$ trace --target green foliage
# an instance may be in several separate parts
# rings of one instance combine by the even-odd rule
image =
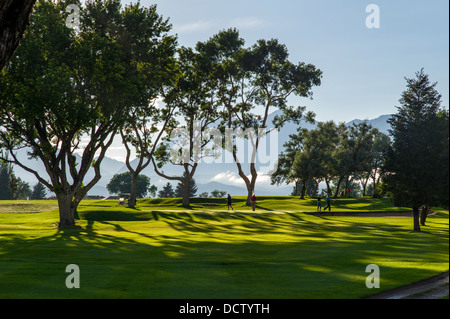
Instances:
[[[11,165],[9,165],[5,162],[0,160],[0,200],[10,200],[13,198],[9,185],[10,177],[12,170]]]
[[[149,189],[149,191],[152,197],[155,197],[156,196],[157,188],[155,185],[151,185]]]
[[[449,192],[448,185],[449,174],[448,167],[448,140],[449,136],[448,121],[448,111],[441,109],[441,96],[435,89],[436,83],[430,83],[428,76],[422,70],[416,73],[416,77],[410,79],[406,78],[407,86],[399,101],[398,113],[393,115],[389,121],[393,138],[393,142],[387,153],[385,170],[387,174],[384,180],[395,204],[401,206],[411,207],[417,209],[422,206],[448,205],[448,196]]]
[[[171,26],[156,13],[156,6],[144,8],[138,3],[122,7],[119,0],[102,1],[98,0],[87,1],[83,7],[78,0],[69,3],[80,6],[80,29],[66,27],[64,17],[67,1],[47,1],[41,0],[36,3],[26,34],[14,56],[1,72],[0,81],[0,144],[11,156],[17,148],[27,147],[31,149],[30,155],[41,160],[45,166],[50,182],[31,169],[41,183],[54,190],[59,199],[65,202],[60,211],[63,222],[73,223],[72,215],[79,203],[100,178],[99,167],[115,133],[127,120],[131,110],[148,105],[150,100],[158,96],[161,86],[171,74],[167,69],[172,69],[176,40],[175,36],[168,36]],[[83,137],[89,137],[82,151],[80,163],[76,161],[75,154]],[[83,181],[91,167],[95,174],[89,182]],[[31,171],[16,159],[12,158],[15,163]],[[62,199],[70,195],[73,200]]]
[[[41,183],[38,182],[38,183],[34,185],[32,193],[30,197],[30,199],[35,200],[40,200],[45,198],[46,196],[46,190],[45,186]]]
[[[211,197],[216,198],[221,198],[225,196],[226,195],[226,191],[221,191],[216,189],[212,191],[211,192]]]
[[[204,62],[204,69],[209,72],[209,76],[213,81],[213,96],[222,108],[219,127],[223,132],[226,128],[236,130],[254,129],[257,136],[251,137],[253,149],[249,150],[254,157],[258,149],[260,140],[274,129],[281,128],[288,120],[297,123],[302,119],[312,120],[313,116],[312,112],[306,112],[306,108],[302,106],[293,107],[288,104],[289,95],[312,98],[312,87],[320,85],[322,72],[311,64],[300,63],[296,64],[288,60],[288,51],[285,45],[279,43],[277,39],[267,40],[259,40],[252,46],[245,49],[243,40],[236,29],[229,29],[220,32],[204,42],[198,42],[196,49]],[[251,177],[247,177],[242,168],[242,163],[236,163],[239,174],[244,180],[250,198],[257,179],[256,161],[252,159],[248,164],[250,167]],[[281,114],[276,117],[272,123],[267,122],[270,108],[281,110]],[[236,155],[237,149],[231,145],[223,145],[232,152],[236,162]]]
[[[119,174],[115,174],[107,185],[106,187],[109,192],[113,194],[130,193],[132,181],[132,172],[126,172]],[[137,198],[145,198],[150,187],[150,179],[147,175],[138,175],[137,190]]]
[[[297,134],[290,135],[290,140],[284,144],[285,150],[279,155],[278,165],[275,171],[271,172],[271,183],[275,184],[295,182],[293,194],[299,194],[303,199],[307,186],[310,182],[317,183],[325,179],[328,194],[334,191],[335,197],[339,194],[339,190],[343,189],[346,197],[350,195],[349,189],[358,189],[358,194],[360,185],[350,185],[351,180],[363,182],[363,192],[369,178],[372,177],[375,185],[380,181],[380,169],[383,164],[383,154],[390,142],[388,137],[364,122],[347,127],[344,123],[336,124],[332,121],[318,122],[315,129],[309,130],[299,128]],[[334,184],[332,188],[331,181]]]
[[[173,198],[175,197],[175,193],[171,184],[168,182],[164,187],[163,185],[163,189],[158,192],[158,197],[161,198]]]
[[[10,175],[9,188],[10,188],[12,195],[12,199],[15,200],[21,199],[19,200],[27,199],[31,196],[32,192],[30,188],[28,183],[24,182],[20,177],[17,177],[14,173]]]
[[[297,178],[293,172],[292,168],[294,159],[297,151],[302,150],[303,140],[307,131],[306,129],[298,128],[298,134],[293,134],[289,135],[289,139],[284,145],[284,151],[280,153],[276,167],[276,168],[270,175],[271,183],[279,185],[283,183],[289,183],[293,182],[297,183]]]
[[[191,178],[189,181],[189,197],[195,197],[198,189],[196,182],[194,178]],[[176,187],[175,190],[175,197],[183,197],[184,189],[184,182],[179,182]],[[184,180],[186,177],[186,173],[184,173],[183,176]]]
[[[0,159],[0,200],[19,200],[28,199],[31,195],[31,190],[28,183],[24,182],[21,178],[16,176],[14,172],[12,164],[10,164]]]

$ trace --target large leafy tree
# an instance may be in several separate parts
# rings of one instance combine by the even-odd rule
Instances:
[[[422,70],[416,73],[416,78],[406,78],[407,88],[401,95],[400,104],[397,108],[398,112],[388,120],[391,126],[390,132],[393,138],[393,142],[387,153],[385,167],[386,175],[384,179],[395,205],[413,208],[414,231],[420,231],[419,210],[422,206],[448,205],[449,184],[448,155],[449,132],[448,127],[448,111],[443,110],[441,106],[441,96],[435,88],[436,83],[430,83],[429,76]]]
[[[136,80],[146,85],[144,89],[151,100],[145,98],[139,103],[131,106],[128,117],[121,128],[120,133],[126,152],[126,165],[132,176],[132,181],[130,185],[128,205],[132,209],[136,204],[139,174],[149,165],[154,152],[166,128],[171,122],[174,109],[166,105],[159,109],[156,104],[157,98],[163,92],[165,87],[172,84],[177,73],[175,60],[176,42],[176,37],[168,34],[171,28],[168,20],[164,20],[156,11],[156,4],[146,8],[140,6],[138,2],[125,8],[124,19],[127,23],[124,33],[126,39],[130,39],[130,51],[138,53],[140,61],[136,59],[136,67],[141,68],[146,72],[136,74]],[[131,152],[133,148],[136,152],[137,158],[133,166],[131,162]]]
[[[0,70],[2,69],[14,53],[18,46],[25,32],[26,28],[29,24],[29,18],[32,12],[33,6],[36,0],[2,0],[0,3]]]
[[[13,198],[12,191],[11,193],[10,186],[10,177],[13,172],[13,170],[10,164],[0,160],[0,200],[12,200]]]
[[[299,150],[287,162],[291,161],[290,170],[290,174],[301,182],[302,187],[300,191],[301,198],[304,199],[307,186],[312,183],[317,187],[320,181],[325,179],[329,193],[331,189],[329,185],[333,172],[333,165],[334,161],[333,154],[339,139],[338,134],[338,128],[334,122],[331,121],[327,122],[319,122],[316,129],[307,131],[307,129],[299,130],[299,136],[291,136],[291,142],[300,141]]]
[[[316,171],[315,181],[325,180],[327,188],[327,193],[331,194],[330,181],[336,174],[336,161],[333,155],[339,142],[339,132],[342,127],[337,125],[332,121],[326,122],[318,122],[316,129],[310,131],[305,142],[309,147],[313,148],[314,157],[319,166]]]
[[[300,193],[300,198],[304,199],[307,187],[310,181],[320,174],[320,164],[317,159],[316,154],[314,148],[309,147],[305,147],[304,149],[297,151],[294,160],[292,168],[294,176],[296,176],[301,182],[302,187]]]
[[[306,129],[299,127],[297,134],[293,134],[289,135],[289,139],[284,145],[284,150],[279,154],[277,164],[276,162],[275,169],[270,173],[271,183],[272,185],[275,184],[279,185],[283,183],[289,184],[294,182],[294,187],[293,194],[298,194],[298,187],[301,181],[299,177],[294,174],[294,170],[292,168],[296,153],[302,149],[303,141],[307,133]]]
[[[189,48],[182,47],[178,52],[178,66],[180,73],[175,85],[164,92],[163,96],[166,107],[174,112],[181,125],[177,127],[170,125],[166,127],[167,134],[164,141],[154,153],[152,160],[155,171],[158,175],[169,180],[176,181],[183,186],[183,190],[178,193],[182,195],[182,205],[189,205],[193,186],[191,182],[201,159],[210,155],[212,148],[222,146],[209,131],[212,125],[219,117],[212,87],[212,81],[207,70],[205,58],[198,52]],[[165,164],[172,164],[182,168],[182,173],[177,176],[166,173],[162,169]]]
[[[167,184],[163,186],[163,189],[158,192],[158,197],[161,198],[171,198],[175,197],[175,194],[172,186],[169,181]]]
[[[343,141],[342,146],[349,156],[346,169],[342,171],[346,173],[345,180],[345,192],[347,197],[349,194],[349,183],[352,177],[355,179],[359,179],[366,171],[371,171],[373,158],[372,155],[374,135],[379,131],[371,126],[371,125],[365,122],[362,122],[358,124],[352,124],[348,129],[348,133]]]
[[[172,126],[175,121],[173,117],[176,108],[171,106],[164,105],[163,109],[158,109],[155,105],[157,100],[153,100],[153,103],[139,108],[135,108],[130,112],[129,117],[126,121],[124,126],[119,130],[126,153],[125,163],[132,177],[132,181],[130,185],[130,197],[128,201],[128,207],[134,208],[136,204],[138,181],[138,176],[150,163],[154,153],[168,126]],[[131,156],[133,148],[137,154],[133,164]]]
[[[67,27],[65,23],[65,11],[68,1],[40,1],[36,4],[26,36],[11,61],[3,70],[0,79],[0,144],[9,154],[9,161],[34,174],[39,181],[57,195],[60,218],[59,227],[74,227],[74,213],[79,203],[100,178],[100,164],[118,129],[128,116],[131,107],[146,104],[153,95],[153,90],[149,90],[154,63],[145,50],[140,50],[140,43],[147,40],[144,34],[128,31],[139,29],[135,24],[139,22],[130,15],[131,6],[123,10],[119,0],[97,1],[87,1],[83,8],[79,1],[69,1],[81,7],[80,30]],[[15,154],[15,150],[25,147],[29,148],[29,156],[41,160],[45,167],[48,179],[24,164]],[[95,176],[87,182],[84,177],[91,168]],[[80,154],[81,160],[76,160],[75,153]],[[6,153],[0,156],[6,160]]]
[[[371,163],[367,166],[365,180],[363,180],[363,196],[367,195],[366,194],[367,183],[370,177],[372,179],[372,197],[376,198],[382,195],[379,192],[379,187],[382,176],[382,170],[384,163],[384,156],[391,142],[389,136],[379,131],[374,129],[373,143],[371,149],[369,158]]]
[[[119,174],[115,174],[107,185],[107,189],[110,193],[114,194],[129,193],[133,179],[133,173],[129,172]],[[146,196],[149,190],[150,186],[150,178],[147,176],[142,174],[138,176],[136,192],[136,198],[142,198]]]
[[[248,193],[247,202],[249,206],[251,196],[254,190],[258,174],[257,172],[256,157],[261,142],[272,130],[280,128],[288,121],[292,121],[298,124],[305,115],[306,108],[302,106],[290,107],[288,99],[292,94],[301,97],[312,97],[312,86],[320,85],[322,72],[313,65],[302,63],[295,64],[288,59],[288,49],[275,39],[269,40],[260,40],[250,48],[244,48],[244,41],[240,38],[237,30],[230,29],[218,33],[205,42],[196,44],[198,51],[210,61],[209,68],[211,75],[216,81],[216,90],[218,98],[223,108],[222,115],[222,128],[235,132],[239,131],[245,132],[252,128],[253,133],[247,136],[250,143],[251,160],[248,164],[249,170],[249,176],[245,172],[243,163],[238,158],[238,149],[227,144],[227,149],[231,152],[237,167],[239,176],[244,180]],[[269,112],[273,109],[282,110],[281,114],[274,119],[273,123],[269,123]]]
[[[195,197],[197,193],[198,188],[196,184],[196,182],[194,178],[191,178],[189,182],[189,197]],[[179,182],[176,187],[175,190],[175,197],[183,197],[183,192],[184,194],[185,188],[183,182]],[[183,176],[183,178],[185,174],[184,172]]]
[[[36,200],[40,200],[45,198],[47,194],[46,193],[46,187],[41,183],[39,182],[33,186],[32,195],[31,193],[30,199]]]

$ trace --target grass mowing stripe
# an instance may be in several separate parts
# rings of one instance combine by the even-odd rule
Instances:
[[[412,218],[396,217],[318,216],[312,212],[312,201],[308,201],[302,206],[296,198],[282,198],[284,210],[277,210],[275,206],[281,199],[272,197],[258,202],[267,209],[253,212],[242,206],[242,211],[229,213],[222,210],[204,210],[213,202],[197,200],[195,209],[162,210],[165,201],[145,200],[138,202],[138,209],[133,210],[118,206],[116,202],[84,201],[79,210],[80,219],[77,223],[81,229],[58,231],[51,226],[57,221],[57,212],[52,211],[29,214],[8,212],[0,214],[0,247],[0,298],[357,298],[429,277],[448,269],[448,211],[441,211],[427,219],[427,224],[419,234],[412,231]],[[377,263],[381,269],[381,288],[368,290],[365,286],[365,266],[371,263]],[[67,289],[65,285],[65,266],[71,263],[79,264],[81,276],[81,289]],[[358,208],[358,203],[373,210],[391,209],[391,204],[385,200],[377,200],[372,204],[366,199],[345,201],[340,209],[349,211],[348,204]],[[169,204],[178,205],[176,199],[171,199]]]

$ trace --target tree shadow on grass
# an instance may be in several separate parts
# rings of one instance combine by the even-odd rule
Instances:
[[[192,213],[187,212],[173,213],[153,211],[126,217],[123,212],[108,212],[107,216],[94,211],[81,214],[88,224],[80,230],[50,230],[31,235],[27,232],[4,234],[0,239],[0,252],[2,259],[0,266],[0,297],[7,298],[275,298],[356,298],[381,291],[370,291],[365,286],[365,267],[370,263],[379,263],[382,270],[382,288],[386,289],[436,274],[425,266],[431,262],[449,262],[444,247],[448,248],[448,233],[414,235],[400,225],[379,225],[361,222],[327,220],[300,214]],[[81,289],[68,289],[65,285],[66,276],[65,267],[69,264],[76,264],[80,267]],[[171,232],[159,231],[155,228],[131,227],[128,221],[146,224],[157,222],[170,228]],[[400,267],[390,266],[385,260],[406,262]],[[442,252],[429,257],[430,245]],[[434,244],[429,239],[440,236]]]

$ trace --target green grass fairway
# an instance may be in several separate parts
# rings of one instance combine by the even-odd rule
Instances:
[[[58,219],[56,201],[0,202],[0,298],[269,298],[360,298],[436,275],[449,269],[449,212],[441,210],[429,217],[421,232],[413,232],[413,217],[323,216],[316,214],[315,199],[300,200],[293,197],[261,197],[255,212],[244,205],[245,198],[235,198],[232,212],[227,212],[225,199],[193,199],[191,207],[182,207],[180,199],[155,199],[138,201],[137,210],[119,206],[116,201],[86,200],[79,207],[78,229],[58,231],[54,226]],[[396,208],[386,199],[340,199],[333,203],[333,211],[350,213],[392,211],[405,212],[409,209]],[[368,289],[365,284],[368,274],[365,270],[368,264],[377,264],[380,268],[380,289]],[[80,289],[68,289],[65,284],[68,275],[65,271],[68,264],[77,264],[80,270]]]

